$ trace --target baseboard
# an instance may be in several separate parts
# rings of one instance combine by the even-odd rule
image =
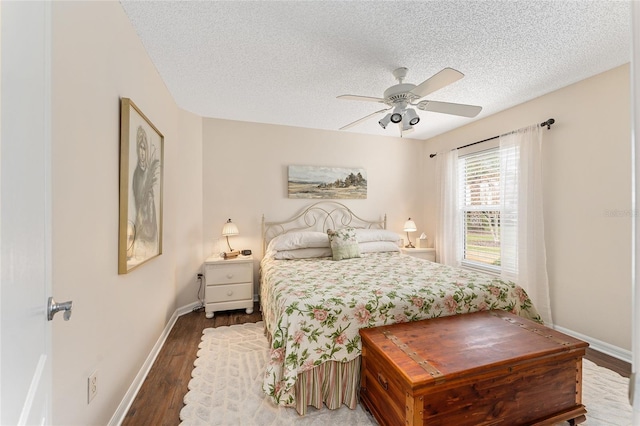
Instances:
[[[134,400],[155,361],[178,317],[190,312],[194,309],[201,306],[201,302],[198,301],[177,309],[173,314],[167,323],[164,329],[128,390],[108,424],[110,426],[116,426],[122,423]]]
[[[632,364],[632,352],[588,336],[556,325],[554,325],[554,329],[568,335],[589,343],[590,348],[628,363]]]

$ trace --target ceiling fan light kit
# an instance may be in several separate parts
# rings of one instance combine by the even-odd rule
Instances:
[[[390,117],[390,121],[393,123],[400,123],[402,120],[403,113],[402,108],[398,107],[396,107]]]
[[[356,100],[381,103],[386,104],[389,108],[377,111],[342,127],[340,130],[345,130],[362,122],[377,114],[393,109],[392,113],[387,113],[378,123],[385,130],[390,121],[399,125],[401,132],[414,129],[412,127],[420,122],[420,118],[415,109],[407,107],[413,106],[421,110],[473,118],[479,114],[482,109],[480,106],[425,100],[420,99],[464,77],[462,73],[451,68],[445,68],[420,84],[416,85],[403,82],[408,72],[407,68],[401,67],[392,72],[399,83],[385,90],[382,98],[354,95],[340,95],[337,99]]]
[[[420,117],[419,117],[414,109],[407,109],[405,113],[405,117],[408,122],[411,126],[416,125],[420,121]]]
[[[378,122],[380,126],[384,129],[386,129],[386,127],[389,123],[391,119],[391,114],[389,113],[386,115]]]

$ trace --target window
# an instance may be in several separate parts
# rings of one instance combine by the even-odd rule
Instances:
[[[461,209],[462,264],[468,267],[479,268],[496,272],[500,272],[501,260],[501,222],[503,214],[500,199],[500,150],[496,148],[460,157],[458,166],[459,180],[459,205]]]

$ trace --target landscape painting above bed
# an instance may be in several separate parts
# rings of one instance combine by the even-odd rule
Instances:
[[[304,166],[290,165],[288,169],[288,198],[328,199],[367,199],[367,178],[366,171],[361,168],[324,167],[320,166]]]
[[[263,235],[266,251],[261,263],[261,307],[270,344],[270,356],[262,389],[278,405],[295,406],[299,414],[305,414],[308,406],[338,408],[343,404],[353,409],[356,405],[360,375],[361,343],[358,329],[485,310],[501,309],[541,323],[541,318],[525,291],[514,283],[502,280],[498,277],[459,269],[402,254],[398,245],[399,235],[386,229],[386,215],[384,221],[364,221],[338,202],[317,202],[293,217],[289,222],[263,222]],[[327,230],[353,228],[358,247],[349,259],[337,260]]]

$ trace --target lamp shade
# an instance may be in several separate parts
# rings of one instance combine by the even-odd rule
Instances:
[[[239,233],[238,227],[235,224],[231,222],[231,219],[228,219],[228,220],[223,227],[222,232],[222,236],[227,236],[238,235]]]
[[[415,222],[410,218],[405,222],[404,227],[403,231],[404,230],[406,232],[415,232],[417,229]]]

